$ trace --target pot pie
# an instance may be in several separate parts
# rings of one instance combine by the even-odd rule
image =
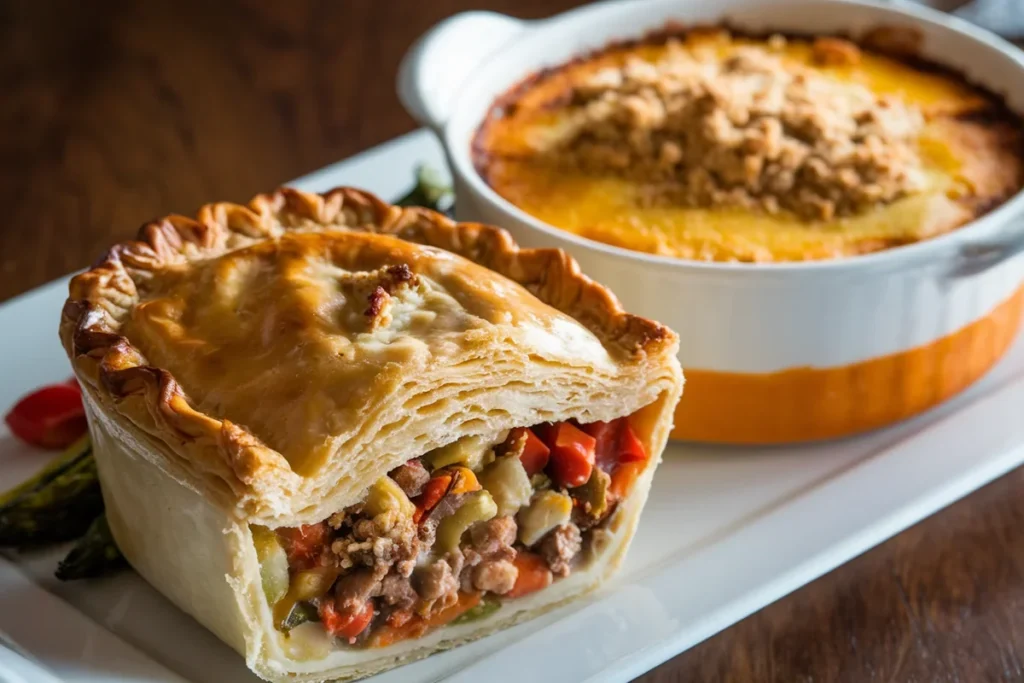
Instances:
[[[474,165],[488,184],[512,204],[553,226],[612,245],[676,258],[715,261],[792,261],[853,256],[914,242],[954,230],[1005,201],[1024,185],[1020,121],[998,99],[955,74],[916,57],[920,37],[911,29],[876,28],[856,43],[836,37],[749,37],[706,28],[671,32],[630,44],[616,45],[529,78],[498,99],[473,141]]]
[[[128,562],[158,590],[245,656],[250,669],[272,682],[350,679],[375,673],[526,620],[596,587],[618,566],[631,539],[671,426],[672,414],[683,387],[675,333],[657,323],[625,313],[609,291],[581,274],[575,262],[561,250],[519,249],[504,230],[458,223],[425,209],[393,207],[362,191],[341,188],[321,196],[286,189],[256,197],[249,205],[211,204],[195,220],[175,215],[144,226],[137,241],[116,245],[96,266],[72,280],[59,331],[81,382],[111,529]]]

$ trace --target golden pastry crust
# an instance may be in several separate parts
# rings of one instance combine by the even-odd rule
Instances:
[[[426,365],[415,360],[420,347],[394,358],[392,348],[375,357],[374,334],[386,333],[410,288],[426,287],[407,308],[418,311],[424,295],[433,296],[451,328],[421,340],[432,363],[442,356],[453,362],[470,358],[464,347],[481,344],[478,359],[519,347],[535,363],[585,363],[590,374],[638,394],[623,405],[568,406],[572,415],[603,419],[638,409],[665,394],[679,395],[682,379],[675,359],[677,335],[657,323],[624,312],[610,291],[581,274],[575,261],[560,250],[520,249],[504,230],[476,224],[459,224],[426,209],[392,207],[366,192],[343,187],[319,196],[286,188],[254,198],[247,206],[219,202],[202,207],[195,219],[173,215],[143,226],[137,240],[116,245],[92,269],[73,278],[60,325],[61,340],[85,388],[95,400],[148,436],[155,466],[245,519],[276,524],[316,521],[363,495],[371,471],[391,467],[436,445],[442,434],[417,435],[411,453],[383,451],[339,465],[333,455],[359,444],[359,433],[386,424],[396,440],[410,438],[393,414],[367,427],[362,406],[396,397]],[[311,403],[291,404],[282,392],[298,390],[322,373],[359,393],[349,404],[328,404],[321,413],[335,415],[339,406],[353,415],[338,426],[313,419],[316,429],[270,427],[276,420],[298,422]],[[303,369],[280,348],[316,335],[318,304],[347,301],[338,341],[348,343],[358,362],[338,360],[317,346],[312,364]],[[244,273],[267,265],[290,269],[285,277],[271,277],[265,292],[247,290]],[[232,392],[248,363],[254,376],[277,366],[300,373],[298,383],[284,381],[280,373]],[[550,339],[533,342],[537,332],[558,327],[571,347],[547,356]],[[266,367],[236,350],[244,342],[272,355]],[[340,299],[302,290],[326,284],[349,292]],[[267,321],[272,302],[284,299],[282,320]],[[328,276],[310,276],[309,267],[341,268]],[[401,318],[405,336],[417,338],[410,319]],[[275,326],[262,345],[256,336],[268,323]],[[248,296],[256,318],[242,321]],[[377,434],[381,450],[396,444]],[[651,383],[651,368],[665,367]],[[459,353],[446,351],[454,340]]]

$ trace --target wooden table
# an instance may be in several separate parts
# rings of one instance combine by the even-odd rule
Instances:
[[[207,200],[240,200],[415,128],[396,100],[393,82],[399,56],[419,34],[445,15],[480,4],[523,17],[545,16],[577,4],[569,0],[447,0],[230,1],[92,2],[25,0],[0,4],[0,206],[7,206],[0,234],[0,298],[7,298],[87,264],[113,241],[130,236],[144,220],[169,212],[190,212]],[[1019,470],[640,678],[644,681],[813,682],[840,681],[1024,681],[1024,471]]]

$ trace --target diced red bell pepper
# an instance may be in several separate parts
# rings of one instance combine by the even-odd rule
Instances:
[[[647,460],[647,454],[645,449],[629,423],[628,420],[624,420],[619,435],[618,443],[619,459],[619,463],[639,462],[643,462]]]
[[[319,611],[320,619],[325,629],[333,635],[351,642],[368,627],[374,616],[374,607],[371,600],[367,600],[360,608],[353,612],[339,612],[335,601],[331,599],[324,599],[320,601]]]
[[[319,557],[329,540],[330,530],[326,523],[321,523],[305,525],[299,527],[278,529],[278,534],[283,540],[290,567],[296,570],[307,569],[317,564]]]
[[[549,461],[550,449],[530,428],[515,428],[510,435],[510,439],[514,441],[525,437],[523,449],[520,459],[528,475],[532,476],[543,471]]]
[[[607,472],[611,472],[618,462],[618,439],[622,418],[606,422],[595,422],[581,425],[580,429],[596,439],[595,464]]]
[[[26,442],[39,447],[51,449],[64,449],[83,436],[88,429],[80,389],[66,384],[56,384],[42,388],[22,398],[5,417],[5,421],[14,435]]]
[[[549,445],[551,450],[548,471],[554,482],[560,486],[572,488],[585,484],[591,475],[595,461],[596,440],[570,423],[563,422],[556,424],[550,435]]]

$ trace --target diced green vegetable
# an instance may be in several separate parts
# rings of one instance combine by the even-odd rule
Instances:
[[[412,517],[415,511],[415,506],[395,481],[387,476],[383,476],[370,488],[363,508],[371,515],[376,516],[385,512],[395,511],[402,516]]]
[[[112,537],[105,514],[100,514],[92,523],[85,534],[59,564],[55,574],[58,579],[65,581],[87,578],[94,578],[110,572],[125,565],[125,561]]]
[[[571,490],[572,496],[583,503],[583,509],[588,516],[595,519],[600,519],[607,509],[608,501],[608,490],[611,480],[609,475],[599,468],[594,468],[590,477],[584,485]]]
[[[533,486],[519,457],[504,457],[497,460],[487,467],[478,477],[481,484],[491,495],[497,506],[499,515],[514,515],[524,505],[528,503],[533,493]]]
[[[437,169],[426,165],[421,165],[416,168],[415,179],[415,184],[411,191],[394,203],[399,206],[418,206],[449,214],[453,206],[454,194],[452,188]]]
[[[4,504],[0,505],[0,546],[32,547],[70,540],[81,536],[104,509],[96,465],[87,439],[77,443],[32,479],[3,496]]]
[[[283,623],[281,630],[287,632],[296,627],[304,623],[315,621],[319,621],[319,614],[317,610],[311,603],[305,602],[299,602],[294,605],[290,613]]]
[[[423,461],[433,470],[457,464],[463,465],[474,471],[478,471],[482,467],[494,459],[494,454],[489,442],[478,436],[468,436],[429,452],[423,457]]]
[[[469,527],[478,522],[490,520],[497,515],[497,506],[489,493],[485,490],[481,490],[466,494],[466,499],[460,507],[451,515],[443,519],[438,527],[436,535],[435,550],[442,554],[456,549],[459,545],[463,534]]]
[[[287,554],[275,532],[262,526],[252,524],[251,529],[254,545],[259,562],[262,585],[268,604],[272,607],[287,594],[290,585],[289,568]]]
[[[452,621],[451,624],[462,624],[478,620],[496,612],[501,606],[501,600],[488,596],[483,599],[475,606]]]
[[[572,509],[572,499],[567,495],[549,490],[544,490],[535,494],[528,507],[522,509],[517,516],[519,540],[528,547],[536,543],[551,530],[566,523],[570,520]]]
[[[339,576],[340,570],[333,567],[317,567],[312,569],[297,573],[291,580],[287,594],[273,605],[273,611],[274,618],[278,629],[282,630],[298,604],[323,597],[331,588]]]
[[[290,593],[297,601],[306,601],[321,597],[327,593],[338,578],[340,571],[333,567],[319,567],[297,573],[291,582]]]
[[[39,472],[19,485],[0,495],[0,512],[16,502],[19,497],[38,491],[58,476],[77,463],[81,457],[91,457],[92,446],[90,437],[86,435],[63,451],[61,455],[49,461]]]

